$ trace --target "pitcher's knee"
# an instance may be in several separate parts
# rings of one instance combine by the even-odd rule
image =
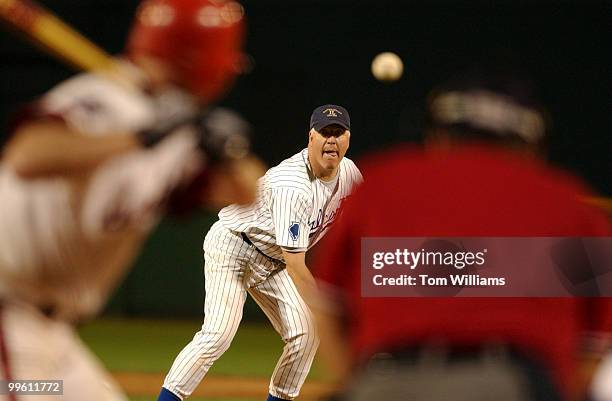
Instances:
[[[197,345],[199,357],[215,360],[219,358],[230,346],[235,333],[228,331],[206,331],[202,330],[197,333],[194,339],[194,343]]]
[[[294,334],[290,336],[284,341],[289,345],[290,345],[297,351],[304,351],[316,349],[318,348],[320,341],[317,330],[313,328],[306,330],[300,330],[299,332],[291,333]]]

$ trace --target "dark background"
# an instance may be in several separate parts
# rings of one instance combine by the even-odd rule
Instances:
[[[421,137],[422,104],[428,91],[459,68],[483,60],[497,59],[503,63],[517,64],[530,73],[551,118],[549,160],[583,177],[601,194],[612,196],[612,145],[610,127],[611,102],[610,27],[612,2],[522,1],[445,1],[251,0],[244,2],[248,18],[248,51],[255,61],[252,73],[240,78],[231,94],[220,103],[241,111],[253,124],[255,131],[255,149],[271,166],[306,146],[309,115],[313,108],[324,103],[339,103],[351,112],[353,136],[349,156],[356,159],[366,152],[391,146],[400,141],[418,141]],[[113,304],[123,311],[142,310],[149,312],[188,313],[200,309],[202,285],[199,257],[202,241],[212,215],[203,214],[185,224],[167,221],[153,236],[136,268]],[[0,36],[2,76],[0,116],[3,136],[10,111],[70,75],[72,71],[34,48],[15,35],[2,32]],[[42,3],[111,53],[120,53],[137,2],[133,0],[47,0]],[[404,60],[405,70],[401,81],[388,85],[375,81],[370,72],[371,58],[383,51],[394,51]],[[148,280],[151,290],[136,292],[138,300],[128,299],[125,288],[139,285]],[[172,279],[163,280],[163,264],[177,265]],[[185,300],[172,305],[178,291],[185,294]],[[158,300],[167,296],[171,300],[161,307]],[[151,309],[142,306],[151,302]]]

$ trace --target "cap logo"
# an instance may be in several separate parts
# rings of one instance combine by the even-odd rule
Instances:
[[[328,117],[338,117],[337,113],[338,114],[342,114],[343,113],[334,108],[329,108],[322,111],[322,113],[326,115]]]

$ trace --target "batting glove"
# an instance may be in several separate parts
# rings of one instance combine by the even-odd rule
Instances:
[[[247,156],[250,151],[250,141],[249,137],[250,127],[249,123],[240,116],[237,112],[224,108],[214,108],[199,118],[198,124],[199,136],[199,146],[202,151],[210,162],[214,163],[224,161],[241,159]]]

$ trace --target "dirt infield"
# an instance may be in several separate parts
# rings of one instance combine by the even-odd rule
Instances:
[[[205,378],[201,384],[193,394],[193,396],[213,398],[229,397],[234,398],[260,398],[268,393],[269,378],[250,378],[238,376],[223,376],[213,375]],[[164,379],[164,374],[158,373],[113,372],[113,376],[128,394],[137,395],[149,395],[156,396]],[[325,395],[330,393],[332,389],[329,384],[318,381],[307,380],[300,394],[300,400],[306,401],[308,400],[312,401],[317,400]]]

